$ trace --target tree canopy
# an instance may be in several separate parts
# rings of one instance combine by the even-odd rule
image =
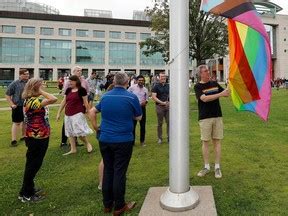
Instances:
[[[189,0],[189,55],[191,59],[196,59],[198,66],[203,60],[212,58],[216,55],[223,57],[227,54],[227,40],[228,42],[226,22],[224,18],[216,16],[200,11],[201,0]],[[165,62],[168,62],[169,58],[169,7],[168,0],[163,0],[154,4],[153,8],[146,8],[146,13],[151,19],[151,30],[155,32],[155,36],[151,37],[140,43],[141,48],[145,48],[143,52],[146,56],[152,55],[158,52],[162,53]]]

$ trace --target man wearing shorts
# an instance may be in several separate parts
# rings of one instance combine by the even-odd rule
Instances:
[[[12,137],[11,146],[14,146],[13,147],[17,146],[17,134],[21,129],[22,133],[22,137],[20,139],[21,141],[24,140],[24,134],[25,134],[23,126],[24,115],[23,114],[23,104],[24,100],[22,98],[22,93],[27,82],[29,78],[29,71],[26,69],[20,69],[19,74],[19,79],[12,82],[8,87],[6,91],[6,95],[5,96],[12,110],[12,118],[11,139]]]
[[[223,130],[222,113],[219,100],[220,97],[228,97],[230,94],[228,89],[224,89],[215,81],[211,81],[209,71],[207,65],[201,65],[198,67],[200,82],[194,86],[196,97],[198,101],[199,121],[201,135],[202,145],[202,151],[204,162],[204,168],[197,174],[200,178],[204,176],[210,172],[209,157],[209,143],[211,139],[214,145],[215,161],[215,178],[221,178],[222,176],[220,167],[221,151],[221,141],[223,138]]]

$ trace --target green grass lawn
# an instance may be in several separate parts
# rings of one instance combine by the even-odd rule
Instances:
[[[191,96],[190,129],[190,185],[212,185],[217,209],[219,215],[287,215],[288,209],[288,174],[287,170],[288,158],[288,140],[287,136],[288,128],[287,101],[288,91],[282,89],[273,93],[270,119],[267,124],[254,115],[246,112],[237,113],[231,103],[230,99],[221,99],[225,128],[225,137],[223,141],[222,167],[223,179],[215,180],[213,173],[204,178],[200,178],[195,175],[202,166],[202,161],[199,128],[197,120],[198,113],[195,98]],[[50,108],[50,119],[52,130],[49,148],[42,167],[36,178],[36,185],[46,190],[48,199],[36,204],[24,204],[17,200],[18,192],[21,186],[25,160],[26,147],[23,143],[15,148],[9,147],[10,141],[10,111],[0,111],[0,161],[1,165],[0,180],[0,209],[1,215],[55,215],[102,215],[102,194],[97,190],[98,180],[97,166],[101,158],[97,141],[93,136],[89,137],[94,146],[93,154],[87,154],[84,147],[78,148],[78,154],[70,156],[62,156],[63,151],[59,147],[62,122],[55,122],[57,108]],[[147,126],[146,147],[140,148],[138,138],[128,172],[126,199],[138,201],[137,208],[128,215],[138,215],[147,192],[150,187],[161,186],[167,186],[169,181],[168,176],[168,147],[167,143],[160,145],[156,144],[156,118],[154,104],[150,102],[147,113]]]

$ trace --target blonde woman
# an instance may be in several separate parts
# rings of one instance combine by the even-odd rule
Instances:
[[[91,144],[88,141],[86,136],[94,132],[92,130],[88,125],[86,120],[85,113],[89,110],[89,106],[87,98],[87,91],[81,85],[81,81],[77,75],[74,75],[70,77],[69,76],[70,86],[65,92],[65,95],[60,105],[56,119],[59,120],[61,112],[65,107],[65,117],[64,121],[65,129],[65,134],[69,139],[71,147],[70,151],[62,155],[66,155],[73,154],[77,152],[76,143],[76,137],[79,137],[86,145],[88,153],[92,152],[93,148]]]
[[[49,141],[50,131],[50,127],[48,119],[48,105],[56,102],[58,98],[46,92],[42,88],[42,80],[33,78],[26,83],[22,96],[24,103],[23,107],[24,111],[25,136],[25,142],[27,147],[25,172],[24,173],[23,184],[18,198],[23,202],[36,202],[42,200],[44,197],[39,194],[35,191],[34,182],[34,178],[39,170],[41,166],[48,147]]]

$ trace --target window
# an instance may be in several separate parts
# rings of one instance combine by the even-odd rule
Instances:
[[[125,39],[136,40],[136,33],[134,32],[125,32]]]
[[[40,30],[40,34],[43,35],[53,35],[54,33],[54,29],[52,28],[41,27]]]
[[[10,69],[6,68],[0,68],[0,80],[14,80],[14,75],[15,69],[13,68],[8,68]]]
[[[109,45],[109,64],[112,65],[135,65],[136,63],[136,43],[120,43],[110,42]]]
[[[143,47],[140,51],[140,65],[151,66],[164,66],[165,64],[164,60],[161,53],[159,52],[158,52],[154,54],[149,56],[145,56],[142,52],[146,50],[146,47]]]
[[[77,63],[100,64],[104,64],[105,62],[105,42],[84,41],[76,41],[76,61]]]
[[[121,32],[112,31],[111,30],[109,34],[111,39],[121,39]]]
[[[105,38],[105,31],[101,31],[95,30],[93,32],[93,37],[100,38]]]
[[[22,34],[29,34],[34,35],[35,33],[35,27],[30,27],[22,26]]]
[[[90,31],[86,30],[77,29],[76,32],[76,36],[81,37],[89,37],[89,32]]]
[[[71,33],[71,29],[59,28],[59,35],[62,36],[71,36],[72,34]]]
[[[24,64],[27,63],[34,63],[35,49],[35,40],[33,39],[28,39],[8,38],[0,38],[0,62],[3,63],[11,63],[15,64],[20,63]]]
[[[142,40],[146,40],[146,39],[151,37],[151,33],[141,33],[140,36],[141,41]]]
[[[1,28],[1,32],[6,33],[16,33],[16,26],[6,25],[2,25]]]
[[[71,41],[61,40],[40,40],[40,63],[47,64],[55,63],[58,64],[70,64],[71,62]]]

